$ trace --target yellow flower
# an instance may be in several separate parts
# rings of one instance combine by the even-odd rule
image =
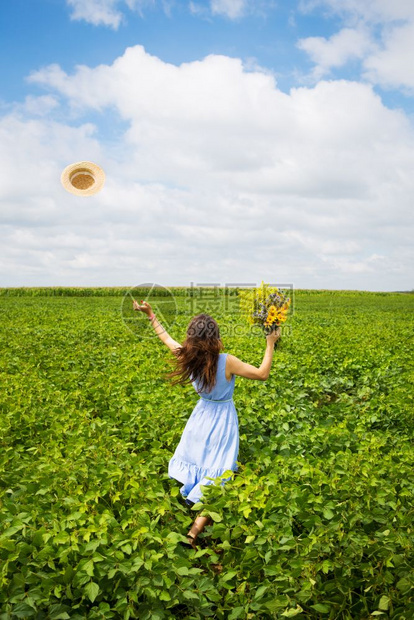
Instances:
[[[278,318],[276,314],[274,313],[272,314],[269,312],[266,319],[265,325],[267,326],[271,325],[275,322],[276,322]]]
[[[239,292],[240,307],[241,313],[247,320],[250,325],[253,325],[260,322],[258,318],[253,316],[257,311],[261,304],[265,304],[270,295],[275,293],[280,294],[279,289],[271,287],[262,281],[260,286],[254,289],[250,289]],[[266,319],[263,323],[264,326],[268,327],[275,323],[286,321],[286,313],[291,299],[286,299],[283,307],[279,308],[274,305],[270,306],[268,310]]]

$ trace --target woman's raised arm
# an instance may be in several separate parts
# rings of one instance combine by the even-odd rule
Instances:
[[[142,305],[138,304],[134,299],[133,306],[134,310],[139,310],[143,312],[148,316],[151,323],[156,333],[160,339],[173,353],[179,348],[181,348],[181,344],[174,340],[163,327],[154,314],[150,305],[146,302],[142,302]]]
[[[235,375],[250,379],[264,381],[269,377],[274,351],[274,344],[280,337],[280,327],[266,337],[267,342],[264,357],[262,363],[259,368],[241,361],[240,359],[230,354],[227,356],[226,371],[228,374]]]

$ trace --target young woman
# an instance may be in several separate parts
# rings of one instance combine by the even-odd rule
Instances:
[[[217,478],[228,470],[236,471],[239,446],[238,419],[233,399],[235,376],[264,381],[269,376],[274,350],[274,344],[280,337],[280,328],[266,337],[267,343],[263,360],[259,368],[242,361],[233,355],[221,352],[223,347],[217,323],[212,317],[206,314],[199,314],[192,319],[188,326],[185,340],[182,345],[173,339],[162,326],[153,313],[150,305],[146,302],[133,302],[133,309],[146,313],[158,337],[175,354],[175,370],[167,376],[174,379],[173,384],[183,384],[191,381],[200,398],[186,424],[180,441],[169,463],[168,476],[183,483],[180,491],[188,505],[192,505],[202,498],[201,485],[215,484],[213,480],[206,480],[206,477]],[[188,544],[195,548],[195,541],[198,535],[211,521],[209,517],[198,516],[187,534]]]

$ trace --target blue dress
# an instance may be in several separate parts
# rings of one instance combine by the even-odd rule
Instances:
[[[214,485],[214,481],[207,480],[206,477],[216,478],[220,476],[227,470],[236,471],[239,448],[239,430],[237,412],[232,398],[235,384],[235,374],[229,382],[225,376],[227,353],[221,353],[219,356],[216,379],[216,383],[211,392],[199,392],[199,382],[193,380],[192,384],[200,398],[187,422],[178,445],[169,463],[168,470],[169,477],[184,483],[180,490],[181,494],[189,505],[199,501],[202,496],[200,485]],[[222,484],[228,479],[223,479]]]

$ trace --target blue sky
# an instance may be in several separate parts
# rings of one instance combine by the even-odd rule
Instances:
[[[0,286],[39,285],[134,285],[151,280],[163,285],[187,285],[199,281],[224,283],[241,279],[291,282],[295,287],[382,290],[412,290],[412,166],[414,162],[413,111],[414,73],[411,64],[414,35],[414,10],[403,0],[305,0],[289,2],[258,0],[163,0],[15,0],[2,6],[0,72],[2,83],[0,98],[1,161],[9,173],[0,183],[0,206],[3,246],[0,267]],[[69,195],[59,184],[59,173],[69,162],[92,160],[104,167],[108,179],[103,190],[91,199]],[[141,256],[134,255],[135,239],[140,238]],[[26,181],[17,172],[26,169]]]
[[[77,64],[87,64],[92,66],[102,63],[109,63],[128,47],[140,43],[150,53],[169,63],[179,64],[200,59],[209,54],[220,54],[239,57],[245,60],[254,59],[261,65],[275,71],[286,89],[295,83],[294,72],[302,70],[307,63],[306,55],[295,47],[296,40],[309,34],[326,37],[335,31],[335,19],[325,19],[318,15],[301,15],[298,20],[293,10],[282,7],[269,8],[265,14],[253,14],[246,18],[231,19],[224,15],[194,15],[189,8],[189,3],[185,2],[174,4],[168,15],[159,3],[144,7],[141,14],[125,6],[123,13],[125,21],[116,28],[112,26],[98,26],[83,20],[70,20],[73,10],[63,0],[15,0],[2,8],[7,17],[3,19],[1,71],[6,80],[1,95],[7,100],[21,99],[30,91],[23,78],[34,68],[54,62],[59,63],[63,69],[69,71]]]
[[[102,63],[110,63],[128,47],[141,43],[149,53],[169,63],[178,64],[198,60],[210,54],[219,54],[241,58],[247,63],[253,62],[274,72],[280,89],[286,92],[292,87],[302,83],[313,64],[307,54],[296,46],[299,40],[308,37],[330,37],[340,30],[343,20],[337,14],[319,10],[300,10],[300,2],[253,3],[252,12],[232,19],[226,14],[213,15],[207,11],[209,2],[198,2],[199,7],[205,9],[205,13],[193,14],[187,1],[172,3],[167,11],[161,2],[148,2],[139,10],[131,10],[122,0],[113,6],[122,14],[123,21],[118,25],[96,25],[83,19],[73,19],[74,9],[63,0],[14,0],[3,7],[2,48],[0,67],[3,82],[1,97],[5,102],[20,100],[34,89],[25,82],[25,77],[34,69],[50,63],[57,63],[69,73],[77,63],[95,66]],[[409,113],[413,111],[413,99],[398,89],[385,89],[374,83],[375,88],[390,107],[401,107]],[[348,79],[359,79],[360,61],[351,61],[330,74]]]

